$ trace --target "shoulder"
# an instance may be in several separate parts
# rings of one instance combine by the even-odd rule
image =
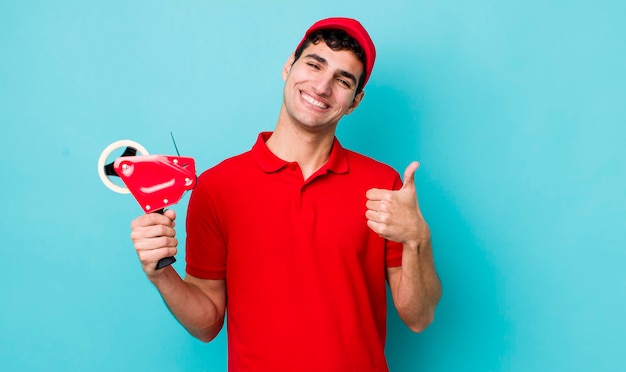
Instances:
[[[349,173],[356,182],[367,184],[371,187],[390,189],[398,189],[401,185],[401,179],[399,173],[389,165],[367,156],[348,149],[344,149],[348,160],[349,168]]]
[[[250,150],[248,151],[226,159],[214,166],[203,171],[198,178],[198,183],[203,183],[215,179],[219,179],[226,180],[249,170],[250,166],[253,165],[253,161]]]
[[[250,157],[249,151],[226,159],[201,173],[197,178],[196,184],[191,194],[190,206],[192,202],[211,203],[218,205],[229,199],[228,196],[241,187],[241,180],[244,175],[249,172]]]
[[[373,172],[379,173],[383,176],[393,176],[398,174],[396,170],[389,165],[374,159],[370,157],[365,155],[348,149],[344,149],[349,163],[350,167],[357,170],[366,169],[370,170]]]
[[[250,169],[254,162],[249,151],[244,153],[228,158],[213,166],[205,170],[197,177],[197,181],[193,193],[200,195],[205,195],[205,198],[219,199],[224,197],[236,188],[246,174],[251,173]]]

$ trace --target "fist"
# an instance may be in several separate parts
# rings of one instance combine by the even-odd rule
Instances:
[[[156,264],[160,259],[176,255],[178,242],[176,238],[175,223],[176,213],[172,210],[166,210],[163,214],[155,213],[149,213],[141,216],[132,221],[131,226],[131,232],[130,236],[144,271],[149,276],[155,276],[164,270],[155,270]]]

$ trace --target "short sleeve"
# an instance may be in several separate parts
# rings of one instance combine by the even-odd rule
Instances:
[[[211,179],[210,173],[205,172],[198,178],[198,182],[190,197],[186,221],[186,273],[199,278],[219,280],[225,278],[226,270],[227,246],[223,234],[223,228],[219,214],[220,209],[218,193]]]
[[[403,246],[402,243],[387,241],[386,248],[386,267],[391,268],[389,267],[394,267],[401,266]]]

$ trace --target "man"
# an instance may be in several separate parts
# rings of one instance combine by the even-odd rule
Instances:
[[[433,320],[435,308],[441,295],[441,286],[434,266],[429,229],[420,212],[413,177],[419,163],[412,162],[405,171],[403,185],[397,173],[388,166],[342,148],[334,134],[340,119],[354,110],[360,103],[375,61],[375,48],[367,32],[357,20],[343,18],[329,18],[313,24],[284,66],[282,75],[285,82],[282,106],[274,132],[261,133],[251,151],[226,160],[201,174],[189,201],[186,240],[187,275],[183,281],[171,266],[161,270],[154,270],[157,260],[177,253],[174,210],[144,215],[133,221],[131,236],[146,274],[160,292],[171,312],[192,335],[204,341],[210,341],[220,332],[228,309],[229,369],[265,371],[387,371],[384,350],[386,332],[386,280],[398,313],[410,329],[419,333]]]

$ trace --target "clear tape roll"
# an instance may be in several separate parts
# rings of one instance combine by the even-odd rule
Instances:
[[[104,149],[99,158],[98,163],[98,173],[102,182],[106,187],[115,192],[122,194],[126,194],[130,193],[129,189],[125,187],[122,187],[112,182],[109,178],[105,173],[105,163],[109,155],[114,151],[120,148],[125,147],[132,147],[136,149],[141,156],[149,155],[146,149],[141,145],[131,140],[120,140],[110,144]]]

